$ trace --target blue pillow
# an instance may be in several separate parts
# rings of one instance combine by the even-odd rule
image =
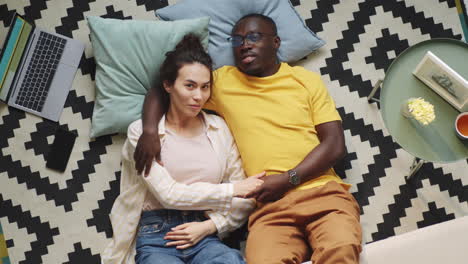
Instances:
[[[200,37],[203,47],[208,46],[208,25],[209,21],[208,17],[170,22],[164,21],[149,21],[106,19],[98,17],[87,17],[91,35],[91,42],[96,63],[96,95],[92,121],[91,138],[114,133],[126,133],[128,125],[135,120],[140,118],[145,95],[149,89],[159,82],[159,69],[165,58],[165,53],[173,49],[185,34],[192,33]]]
[[[249,14],[256,13],[262,14],[270,17],[277,23],[278,33],[282,41],[278,54],[280,61],[289,62],[294,62],[303,58],[313,51],[324,45],[325,41],[321,39],[305,25],[302,19],[288,0],[185,0],[161,9],[156,10],[156,15],[163,20],[175,20],[208,16],[211,18],[209,26],[210,35],[208,51],[212,57],[216,68],[226,65],[234,65],[234,59],[231,46],[227,40],[235,23],[242,17]]]

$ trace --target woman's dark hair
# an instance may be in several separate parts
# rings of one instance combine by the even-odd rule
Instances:
[[[188,64],[199,63],[207,67],[210,72],[210,82],[213,83],[213,76],[212,72],[213,68],[212,64],[212,59],[203,47],[199,38],[191,33],[184,36],[182,40],[176,45],[175,49],[166,53],[166,57],[160,68],[160,89],[162,89],[161,93],[165,110],[167,111],[169,104],[169,95],[165,89],[163,83],[166,82],[173,85],[178,76],[179,69]]]

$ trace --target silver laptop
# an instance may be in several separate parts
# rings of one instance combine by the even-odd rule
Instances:
[[[57,34],[43,31],[27,21],[19,15],[15,14],[11,23],[9,31],[0,54],[0,100],[11,106],[57,122],[61,114],[84,50],[84,44],[76,40]]]

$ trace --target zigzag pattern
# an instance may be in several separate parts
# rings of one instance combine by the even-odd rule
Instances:
[[[61,18],[62,25],[55,28],[56,32],[63,35],[67,36],[71,38],[73,37],[72,32],[73,31],[78,29],[78,21],[84,20],[83,12],[90,10],[90,3],[97,0],[73,0],[73,7],[67,9],[68,16]]]
[[[79,242],[74,244],[74,251],[68,254],[70,259],[69,261],[64,263],[64,264],[85,263],[100,263],[100,256],[98,255],[94,255],[92,254],[90,249],[89,248],[83,249],[82,245]]]
[[[92,116],[94,106],[94,102],[87,102],[84,96],[80,96],[78,97],[75,90],[71,90],[64,105],[65,109],[67,107],[71,107],[73,113],[80,113],[83,120],[84,119],[90,119]],[[95,63],[94,66],[95,68]]]
[[[137,7],[138,6],[145,5],[146,10],[149,11],[155,10],[168,6],[168,1],[166,0],[153,1],[145,0],[136,0]]]
[[[120,192],[120,180],[121,172],[119,171],[115,173],[116,179],[110,182],[110,189],[104,191],[104,198],[98,201],[99,207],[92,211],[93,215],[93,218],[87,220],[88,227],[96,226],[97,232],[104,232],[107,238],[112,238],[113,232],[109,218],[110,213],[114,202]]]
[[[79,169],[72,172],[73,178],[67,181],[67,189],[60,189],[57,183],[51,184],[48,178],[43,178],[39,172],[32,172],[29,166],[23,166],[20,161],[13,161],[10,156],[0,157],[0,163],[2,163],[2,168],[0,172],[6,172],[7,176],[16,178],[19,184],[25,183],[29,190],[36,190],[37,195],[41,195],[44,194],[47,200],[53,200],[57,206],[64,206],[64,210],[67,212],[72,210],[72,204],[78,200],[77,194],[83,191],[83,184],[89,182],[89,174],[96,172],[93,166],[100,163],[99,156],[106,153],[105,146],[112,144],[110,137],[106,137],[102,137],[95,141],[90,143],[90,150],[84,152],[84,159],[79,161],[78,160]]]
[[[25,228],[29,233],[33,233],[37,236],[37,240],[31,244],[31,250],[24,252],[25,260],[19,263],[41,263],[41,256],[42,256],[48,253],[47,246],[53,244],[53,237],[59,235],[59,229],[55,227],[51,228],[49,222],[42,222],[39,217],[32,217],[30,211],[23,212],[20,206],[13,206],[11,200],[4,200],[2,195],[0,193],[0,217],[7,217],[10,222],[15,222],[19,228]]]

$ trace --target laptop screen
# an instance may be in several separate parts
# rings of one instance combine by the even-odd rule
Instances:
[[[6,101],[9,91],[12,85],[15,74],[19,67],[23,52],[25,51],[28,38],[32,30],[33,26],[24,20],[24,19],[17,15],[15,15],[9,31],[8,36],[4,43],[0,59],[0,100]]]

